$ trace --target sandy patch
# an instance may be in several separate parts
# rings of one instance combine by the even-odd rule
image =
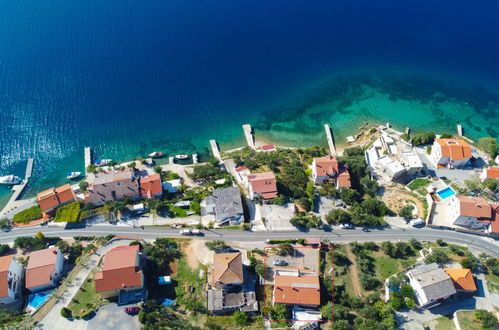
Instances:
[[[414,205],[417,209],[417,216],[424,219],[424,207],[422,202],[417,198],[413,196],[409,193],[401,186],[398,185],[393,187],[391,186],[385,186],[385,191],[381,199],[388,207],[391,210],[397,213],[401,210],[400,209],[407,205]],[[407,202],[407,200],[413,201],[413,203]]]
[[[199,263],[206,265],[206,264],[213,263],[213,258],[214,252],[209,250],[205,245],[206,240],[192,239],[189,244],[185,248],[184,252],[187,258],[188,264],[191,269],[195,269],[199,267]]]

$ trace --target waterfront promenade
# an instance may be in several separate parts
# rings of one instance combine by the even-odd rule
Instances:
[[[30,158],[27,161],[25,176],[21,184],[12,187],[13,193],[11,197],[3,209],[0,213],[0,217],[5,217],[5,216],[9,217],[9,218],[13,216],[12,211],[16,210],[16,213],[22,210],[32,206],[35,198],[22,200],[18,200],[25,188],[28,183],[30,178],[31,178],[34,164],[34,159]]]

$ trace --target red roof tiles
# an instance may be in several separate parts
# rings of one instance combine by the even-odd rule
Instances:
[[[105,256],[101,272],[97,273],[95,277],[96,292],[100,292],[112,290],[117,290],[126,287],[135,287],[142,286],[142,272],[140,267],[136,266],[138,256],[139,246],[127,246],[114,248],[107,252]]]
[[[8,270],[14,256],[10,255],[6,256],[0,257],[0,298],[6,297],[8,294]]]
[[[218,253],[214,255],[214,265],[212,273],[212,284],[222,283],[223,284],[240,284],[244,282],[243,275],[242,256],[240,252],[234,253]]]
[[[315,163],[317,176],[332,176],[338,174],[339,170],[339,166],[336,157],[330,155],[326,155],[326,156],[319,158],[315,158]]]
[[[248,178],[249,183],[251,184],[253,193],[256,194],[262,195],[263,198],[267,199],[274,198],[278,196],[275,176],[273,172],[264,172],[262,173],[258,173],[249,175]]]
[[[486,178],[491,179],[499,179],[499,167],[490,167],[486,169]]]
[[[460,216],[472,217],[476,218],[480,220],[492,220],[492,206],[484,199],[480,197],[472,197],[458,196],[460,203]]]
[[[160,174],[154,174],[147,177],[142,178],[140,181],[140,195],[146,198],[153,198],[158,195],[162,193],[161,177]]]
[[[26,270],[26,288],[31,288],[43,285],[49,284],[51,281],[50,275],[55,271],[58,251],[58,247],[53,247],[55,248],[51,248],[32,252],[29,255],[29,259],[28,264]]]
[[[51,188],[41,192],[37,194],[37,200],[40,207],[44,212],[58,206],[75,200],[75,197],[70,185],[66,184],[57,188]]]
[[[319,277],[316,275],[295,276],[281,275],[276,275],[274,279],[274,302],[277,303],[304,305],[320,305],[320,288]]]
[[[466,158],[471,158],[472,156],[471,149],[470,145],[461,139],[434,139],[439,144],[441,148],[442,156],[450,158],[452,160],[462,160]]]

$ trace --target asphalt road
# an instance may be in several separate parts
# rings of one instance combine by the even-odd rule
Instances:
[[[498,241],[485,237],[446,230],[423,228],[418,229],[410,228],[387,227],[378,229],[371,229],[367,232],[360,229],[347,230],[335,229],[329,232],[321,230],[311,230],[307,232],[294,231],[290,232],[272,232],[266,231],[252,232],[237,230],[202,230],[202,235],[196,237],[207,239],[216,239],[228,241],[247,242],[263,242],[268,239],[282,239],[316,237],[342,243],[357,241],[407,241],[413,238],[423,241],[434,241],[441,239],[449,243],[455,243],[467,246],[476,250],[499,257],[499,245]],[[32,236],[40,230],[46,236],[54,236],[66,238],[78,235],[87,236],[104,236],[111,233],[116,235],[134,237],[146,239],[153,239],[159,237],[186,237],[179,234],[179,229],[159,227],[134,228],[126,225],[114,225],[104,224],[94,225],[80,229],[65,230],[58,227],[44,227],[16,228],[9,232],[0,233],[0,243],[8,243],[20,236]]]

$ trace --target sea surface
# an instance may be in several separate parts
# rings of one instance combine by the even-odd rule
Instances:
[[[35,157],[34,176],[26,192],[29,197],[42,189],[66,182],[66,171],[83,171],[83,146],[92,146],[99,157],[125,160],[157,150],[171,154],[196,152],[207,157],[210,138],[215,138],[226,148],[244,145],[241,124],[252,123],[258,136],[281,144],[298,145],[326,144],[322,123],[329,122],[340,144],[363,123],[391,123],[400,129],[409,126],[415,131],[455,132],[456,123],[462,123],[466,135],[474,139],[484,136],[499,137],[499,0],[471,2],[466,0],[383,0],[379,1],[217,0],[118,0],[32,0],[20,1],[0,0],[0,174],[23,174],[26,158]],[[9,189],[0,186],[0,204],[8,197]]]

